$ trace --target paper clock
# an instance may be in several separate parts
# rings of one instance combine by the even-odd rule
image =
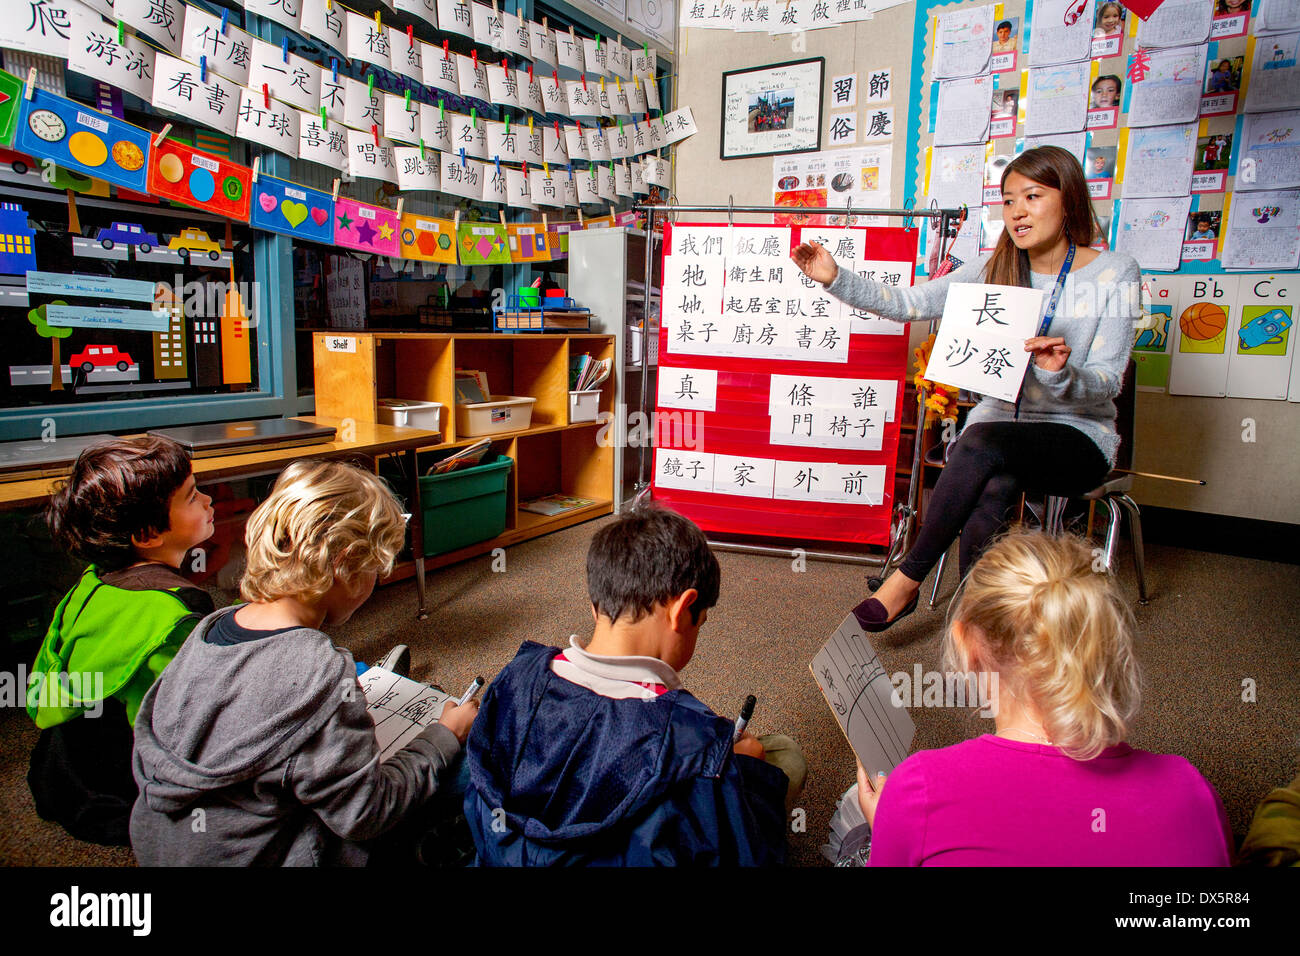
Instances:
[[[262,174],[254,184],[251,205],[251,225],[255,228],[327,244],[334,244],[334,201],[328,193]]]
[[[38,158],[50,158],[60,166],[139,192],[146,192],[146,163],[150,150],[150,133],[146,130],[73,101],[39,89],[33,89],[31,99],[23,101],[15,143],[15,149]]]

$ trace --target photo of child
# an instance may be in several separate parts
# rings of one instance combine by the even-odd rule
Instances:
[[[1250,0],[1216,0],[1214,14],[1215,18],[1235,16],[1242,14],[1249,14],[1250,10]]]
[[[1218,238],[1222,213],[1218,211],[1192,212],[1188,218],[1186,241],[1197,241],[1214,240]]]
[[[1100,76],[1092,83],[1091,90],[1090,109],[1096,109],[1119,107],[1122,92],[1122,80],[1116,75],[1111,74]]]
[[[1244,64],[1244,55],[1230,59],[1226,58],[1210,61],[1207,67],[1207,74],[1204,92],[1208,94],[1225,93],[1239,90],[1242,69]]]
[[[992,45],[992,51],[993,55],[1015,52],[1017,44],[1019,18],[999,21],[995,28],[995,38]]]
[[[1011,89],[1006,90],[998,90],[994,92],[992,102],[992,118],[996,119],[1012,117],[1017,114],[1019,90]]]
[[[1126,17],[1126,10],[1121,4],[1114,2],[1105,2],[1098,6],[1093,37],[1098,38],[1117,36],[1122,36]]]
[[[1087,150],[1084,165],[1085,177],[1089,180],[1096,180],[1113,179],[1114,175],[1117,149],[1114,145],[1110,147],[1092,147]]]
[[[1194,169],[1199,172],[1228,169],[1232,138],[1232,134],[1218,134],[1211,136],[1198,138],[1196,157]]]

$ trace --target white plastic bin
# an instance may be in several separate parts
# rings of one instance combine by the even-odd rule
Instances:
[[[380,398],[377,407],[377,418],[379,423],[383,424],[416,428],[440,432],[442,403],[392,398]]]
[[[569,391],[569,423],[591,422],[596,421],[599,413],[600,389]]]
[[[493,395],[488,403],[456,404],[456,426],[458,438],[487,436],[500,433],[523,430],[529,428],[536,397],[503,396]]]

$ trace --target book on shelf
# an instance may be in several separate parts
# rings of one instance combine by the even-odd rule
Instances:
[[[587,507],[597,504],[596,500],[583,497],[554,494],[519,503],[519,509],[547,516],[552,516]]]
[[[480,463],[487,453],[491,444],[491,438],[485,437],[479,441],[458,451],[453,454],[434,463],[426,472],[426,476],[443,474],[452,471],[472,467]]]
[[[491,393],[489,389],[486,373],[477,370],[457,369],[455,373],[455,399],[457,404],[477,404],[489,401]]]

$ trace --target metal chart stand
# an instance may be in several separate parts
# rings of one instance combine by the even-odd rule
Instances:
[[[901,218],[906,229],[914,219],[939,220],[939,241],[953,237],[966,214],[966,209],[856,209],[849,204],[843,207],[736,206],[729,201],[727,205],[663,205],[635,204],[632,209],[646,214],[646,251],[643,320],[648,325],[653,277],[655,220],[658,213],[727,213],[729,224],[734,225],[734,214],[820,214],[843,215],[848,219],[855,215]],[[878,588],[885,574],[900,561],[910,546],[920,489],[918,485],[921,451],[921,434],[924,424],[926,394],[922,389],[918,394],[918,427],[906,502],[897,503],[891,524],[890,545],[884,557],[833,551],[803,551],[806,558],[857,564],[880,568],[880,574],[869,579],[871,590]],[[709,540],[710,546],[719,550],[773,556],[789,557],[792,551],[787,548]],[[650,498],[651,486],[646,475],[646,447],[643,443],[638,450],[638,477],[633,503],[634,508]],[[640,410],[643,422],[647,414],[648,347],[643,347],[640,362],[642,379]]]

